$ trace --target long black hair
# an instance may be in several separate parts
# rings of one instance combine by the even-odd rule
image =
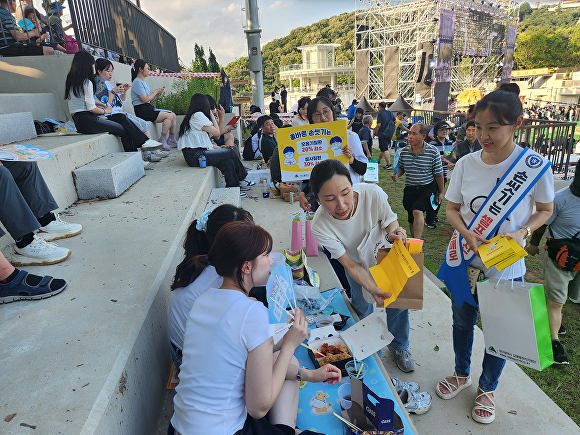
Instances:
[[[131,81],[134,81],[137,77],[138,74],[141,69],[144,69],[147,64],[143,59],[136,59],[133,64],[131,71]]]
[[[198,219],[194,220],[189,227],[186,236],[183,247],[185,251],[185,255],[183,260],[177,267],[173,282],[171,286],[171,290],[189,285],[195,278],[197,268],[194,258],[199,255],[203,255],[208,253],[219,230],[227,223],[237,221],[241,221],[253,223],[253,216],[247,211],[230,204],[224,204],[214,209],[208,216],[205,231],[197,229]]]
[[[190,128],[190,120],[194,113],[201,112],[211,121],[212,117],[210,109],[210,104],[208,99],[205,94],[197,93],[192,96],[188,110],[180,126],[179,133],[178,137],[182,137]]]
[[[312,99],[308,105],[307,111],[307,115],[309,123],[313,125],[312,117],[318,106],[318,103],[321,102],[328,106],[331,111],[333,115],[333,120],[336,120],[336,113],[334,109],[334,105],[331,100],[323,96]]]
[[[93,66],[95,63],[95,59],[91,54],[84,50],[80,50],[74,54],[69,73],[67,74],[65,86],[65,99],[70,99],[72,93],[75,97],[80,98],[83,94],[83,87],[85,80],[89,80],[93,86],[93,90],[96,90],[95,75],[93,70]]]
[[[483,98],[477,102],[473,112],[473,120],[478,113],[479,113],[489,109],[490,112],[500,125],[514,125],[523,113],[522,103],[518,95],[512,92],[502,90],[498,90],[488,94]]]
[[[208,265],[214,266],[218,275],[235,280],[240,288],[248,295],[250,289],[244,288],[242,268],[243,264],[247,261],[253,261],[259,256],[265,253],[270,254],[273,242],[270,234],[261,227],[247,222],[236,221],[227,223],[219,230],[208,254],[194,257],[197,268],[194,278],[195,280]]]

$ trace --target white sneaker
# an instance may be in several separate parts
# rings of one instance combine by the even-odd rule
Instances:
[[[148,139],[141,147],[142,151],[153,151],[158,149],[162,147],[162,143],[154,140],[152,139]]]
[[[12,255],[11,262],[14,266],[45,265],[55,264],[62,261],[71,255],[71,251],[66,248],[60,247],[53,243],[46,242],[44,239],[34,236],[33,242],[23,248],[19,248],[14,244]]]
[[[35,235],[41,238],[48,242],[58,239],[71,237],[76,235],[80,233],[83,229],[82,225],[78,224],[68,223],[61,220],[58,214],[55,214],[56,220],[51,222],[47,225],[38,229]]]
[[[154,151],[143,151],[142,153],[142,157],[144,161],[157,162],[161,161],[161,157],[157,156]]]
[[[170,152],[169,151],[165,151],[161,149],[159,149],[152,152],[152,153],[162,158],[165,158],[169,156],[170,154]]]

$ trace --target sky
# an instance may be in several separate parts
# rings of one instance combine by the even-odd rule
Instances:
[[[209,48],[213,50],[219,64],[224,66],[240,57],[247,55],[247,47],[243,26],[245,22],[245,13],[241,11],[245,0],[141,0],[141,7],[144,11],[173,35],[177,39],[178,55],[183,63],[189,67],[194,56],[194,44],[203,45],[207,59]],[[354,10],[356,0],[258,0],[260,13],[261,39],[262,47],[269,41],[288,35],[292,29],[312,24],[322,19]]]

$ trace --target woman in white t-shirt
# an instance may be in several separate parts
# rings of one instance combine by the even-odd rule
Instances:
[[[297,105],[297,111],[296,115],[292,118],[291,125],[293,127],[297,126],[308,125],[309,123],[307,113],[307,109],[311,99],[310,97],[303,97],[298,100]]]
[[[473,252],[478,256],[478,244],[489,242],[475,232],[467,229],[467,223],[471,222],[489,194],[524,149],[514,143],[514,133],[523,124],[522,105],[517,93],[496,91],[487,95],[477,103],[473,112],[477,134],[482,150],[466,155],[456,163],[446,195],[448,202],[446,212],[448,220],[463,237]],[[470,368],[475,323],[478,317],[478,308],[464,302],[460,308],[452,298],[453,326],[453,342],[455,354],[455,373],[437,383],[436,394],[443,399],[450,399],[471,385]],[[516,241],[520,246],[524,247],[527,236],[542,225],[552,214],[554,193],[552,173],[547,171],[500,226],[498,232]],[[505,363],[504,359],[485,353],[476,398],[471,415],[474,420],[481,423],[491,423],[495,417],[494,393]],[[525,262],[521,259],[505,270],[503,276],[521,282],[525,273]],[[480,258],[476,256],[471,265],[484,270],[487,276],[500,278],[502,274],[495,267],[484,269]]]
[[[247,172],[234,150],[230,148],[222,148],[212,143],[209,136],[220,136],[231,131],[230,126],[223,127],[225,110],[220,106],[217,112],[217,119],[211,114],[209,101],[204,94],[197,93],[192,96],[189,108],[179,130],[178,148],[182,151],[185,161],[191,167],[200,167],[200,157],[205,156],[207,166],[216,166],[224,176],[227,188],[240,186],[240,181],[245,179]]]
[[[326,365],[316,370],[309,370],[299,367],[293,353],[308,335],[305,314],[297,308],[293,323],[283,338],[281,348],[276,357],[273,352],[273,342],[268,313],[263,304],[248,297],[249,288],[266,284],[270,274],[272,238],[264,229],[247,222],[229,222],[220,229],[208,254],[195,258],[199,273],[210,264],[224,280],[220,288],[211,288],[197,298],[188,316],[179,381],[174,400],[174,412],[168,434],[177,432],[183,435],[250,435],[266,434],[279,435],[294,434],[299,396],[298,384],[300,379],[312,382],[328,381],[334,384],[341,381],[340,370],[332,365]],[[313,433],[305,430],[303,434]]]
[[[169,319],[169,336],[171,344],[171,356],[177,368],[181,365],[183,344],[187,317],[196,299],[211,287],[221,287],[223,279],[217,273],[213,266],[207,266],[198,277],[194,278],[197,271],[195,256],[207,254],[220,228],[228,222],[243,221],[253,224],[253,218],[249,212],[230,204],[224,204],[217,207],[212,211],[205,211],[199,218],[194,220],[188,229],[184,244],[185,255],[183,260],[177,267],[171,289]]]
[[[406,231],[399,226],[396,214],[391,210],[387,194],[375,184],[358,183],[353,185],[349,171],[342,163],[334,159],[327,159],[313,168],[310,178],[310,185],[314,196],[320,205],[314,216],[312,231],[317,241],[329,251],[332,258],[338,260],[344,268],[351,291],[351,303],[360,318],[372,313],[373,306],[364,299],[363,288],[370,292],[381,308],[384,304],[384,299],[391,296],[378,287],[368,270],[362,266],[357,249],[373,228],[378,225],[385,230],[385,239],[391,243],[398,239],[406,243]],[[386,308],[387,325],[394,338],[389,348],[395,357],[397,365],[402,371],[408,372],[414,370],[414,363],[409,350],[409,310]]]

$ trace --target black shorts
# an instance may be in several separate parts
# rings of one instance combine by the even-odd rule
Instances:
[[[272,425],[265,417],[257,420],[253,418],[248,414],[243,428],[237,431],[234,435],[287,435],[294,434],[294,428],[283,425]],[[175,435],[177,432],[170,423],[167,433],[169,435]],[[317,434],[310,431],[303,431],[304,435],[313,434]],[[316,435],[322,435],[321,433]]]
[[[30,56],[43,55],[43,48],[44,47],[32,44],[28,44],[14,43],[13,45],[0,48],[0,55],[5,57],[26,56]]]
[[[379,150],[382,152],[388,151],[389,148],[391,144],[391,140],[382,137],[382,134],[379,134]]]
[[[404,188],[403,205],[408,214],[408,223],[414,223],[413,212],[415,210],[419,210],[423,212],[433,208],[431,206],[430,198],[432,194],[437,192],[437,185],[435,181],[432,183],[427,185],[417,186],[407,186]]]
[[[136,116],[147,121],[155,122],[160,112],[155,111],[155,109],[153,105],[149,103],[145,103],[134,106],[134,111]]]

